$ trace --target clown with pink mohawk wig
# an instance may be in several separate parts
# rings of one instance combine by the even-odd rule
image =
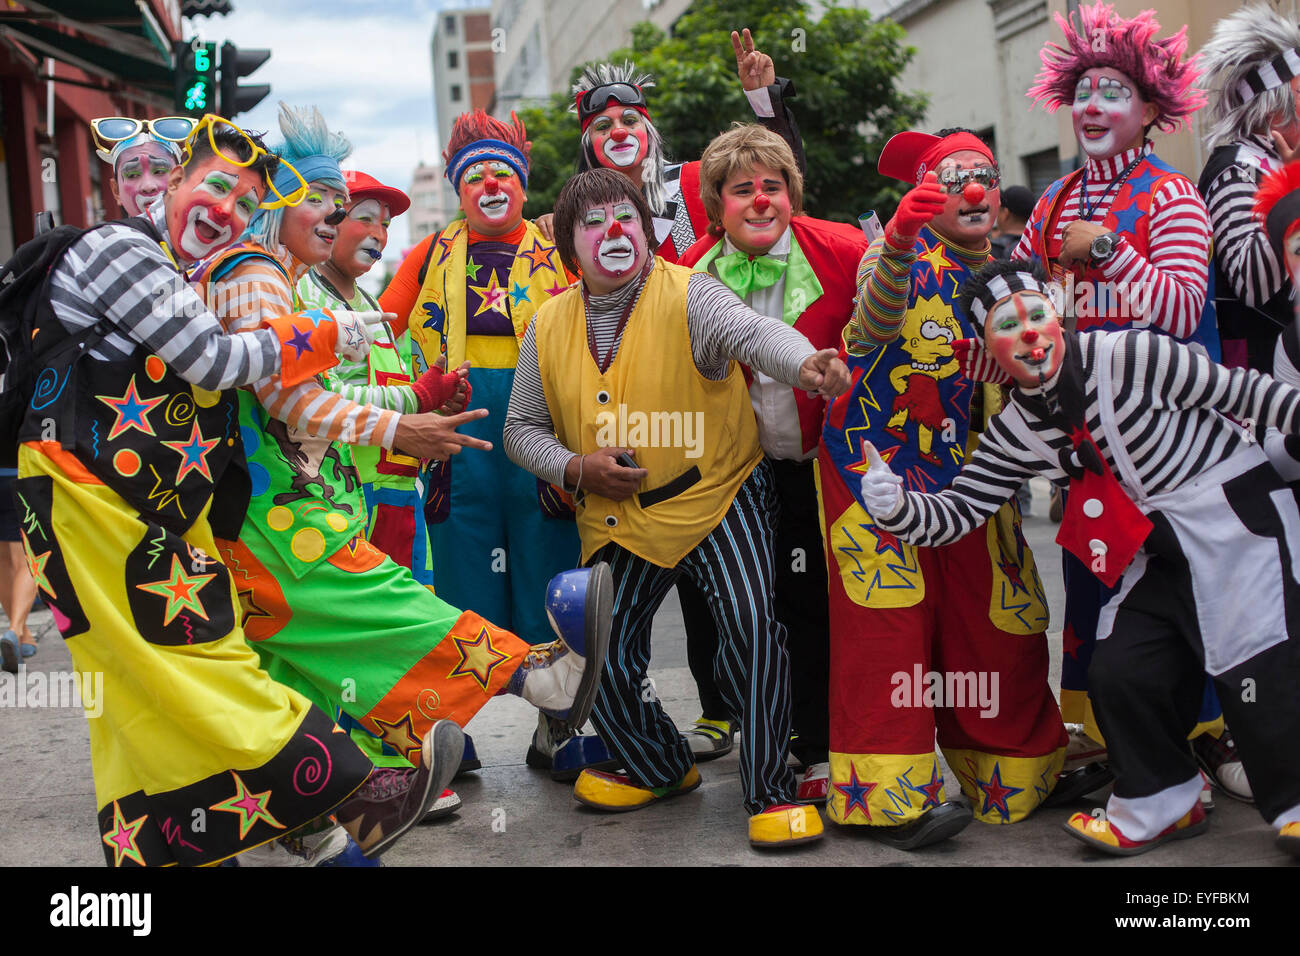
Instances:
[[[1065,43],[1049,42],[1041,52],[1042,68],[1027,95],[1050,112],[1069,106],[1084,165],[1051,185],[1037,203],[1011,259],[1039,259],[1065,288],[1064,313],[1077,330],[1145,328],[1183,340],[1199,341],[1216,360],[1218,341],[1208,287],[1211,231],[1206,208],[1193,182],[1156,156],[1148,135],[1153,126],[1172,133],[1207,101],[1196,85],[1201,73],[1195,61],[1185,60],[1186,28],[1159,40],[1160,26],[1149,9],[1130,19],[1118,16],[1111,5],[1100,2],[1080,7],[1075,18],[1055,17]],[[1066,616],[1061,708],[1066,724],[1076,724],[1063,776],[1073,778],[1056,792],[1077,794],[1102,787],[1112,779],[1088,696],[1087,671],[1095,643],[1099,610],[1112,594],[1081,560],[1065,553]]]

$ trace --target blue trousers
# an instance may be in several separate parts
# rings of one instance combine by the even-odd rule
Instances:
[[[471,408],[487,407],[489,416],[460,427],[459,432],[493,443],[489,453],[469,448],[451,460],[450,512],[445,522],[428,525],[437,595],[454,606],[472,610],[530,643],[544,643],[555,639],[544,609],[546,585],[554,575],[577,566],[581,552],[575,521],[544,516],[539,509],[536,477],[508,460],[504,451],[502,431],[514,377],[513,369],[470,369],[469,378],[472,389]]]

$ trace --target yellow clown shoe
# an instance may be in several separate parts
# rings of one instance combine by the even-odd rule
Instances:
[[[702,782],[697,767],[693,764],[681,780],[667,787],[649,788],[633,782],[628,776],[586,769],[578,776],[574,790],[574,797],[578,802],[595,809],[614,812],[632,811],[665,799],[686,794],[699,787]]]
[[[1086,813],[1076,813],[1062,825],[1067,833],[1096,850],[1113,855],[1129,856],[1144,853],[1168,841],[1198,836],[1208,828],[1208,822],[1202,805],[1199,800],[1184,816],[1152,838],[1145,840],[1132,840],[1125,836],[1112,821],[1094,817]]]
[[[1300,822],[1292,822],[1282,826],[1278,834],[1277,841],[1279,848],[1296,858],[1300,858]]]
[[[818,811],[814,807],[789,804],[781,804],[768,807],[761,812],[750,817],[748,827],[749,842],[756,848],[781,848],[814,842],[822,838],[824,830]]]

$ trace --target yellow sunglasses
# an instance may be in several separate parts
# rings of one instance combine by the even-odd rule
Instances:
[[[210,146],[213,153],[232,165],[239,167],[249,167],[262,155],[271,155],[269,151],[255,143],[244,130],[225,118],[212,114],[205,114],[191,132],[184,142],[182,165],[187,164],[192,156],[192,145],[201,131],[206,129]],[[296,168],[285,159],[279,157],[279,165],[293,173],[300,185],[287,196],[280,192],[270,176],[266,177],[268,187],[277,198],[273,201],[268,200],[259,205],[259,209],[270,210],[297,205],[306,197],[308,185]],[[251,156],[246,160],[227,154],[219,147],[215,138],[215,130],[219,124],[229,127],[241,136],[251,149]]]

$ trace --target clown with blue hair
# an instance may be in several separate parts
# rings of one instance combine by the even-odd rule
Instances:
[[[428,403],[410,413],[383,389],[366,390],[357,401],[331,389],[321,375],[288,389],[267,378],[240,393],[240,423],[252,494],[238,540],[218,540],[219,553],[235,571],[248,639],[269,674],[333,714],[371,756],[377,767],[350,807],[360,817],[338,821],[364,836],[359,849],[373,859],[432,809],[461,762],[465,743],[460,729],[489,698],[503,692],[515,693],[562,721],[584,722],[594,700],[608,637],[609,613],[581,613],[608,587],[608,569],[569,571],[550,585],[559,640],[534,646],[477,614],[452,607],[366,539],[367,509],[350,445],[376,446],[420,459],[443,459],[465,447],[487,451],[488,443],[457,432],[457,427],[487,414],[485,409],[444,416],[432,412],[455,396],[460,376],[436,374]],[[340,164],[352,148],[345,135],[331,130],[318,110],[280,106],[281,169],[273,185],[296,205],[258,212],[241,242],[202,264],[196,280],[214,312],[230,332],[246,332],[301,302],[296,286],[311,268],[328,260],[350,197]],[[265,851],[264,865],[301,851],[302,842],[288,838]],[[343,842],[334,830],[311,841],[323,855]],[[304,332],[335,309],[300,309]]]

